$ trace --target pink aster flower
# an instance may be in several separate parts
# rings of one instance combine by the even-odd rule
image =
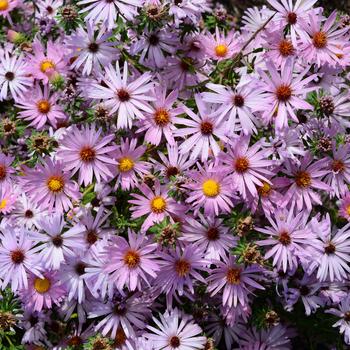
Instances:
[[[217,117],[217,112],[210,110],[209,106],[204,103],[199,94],[195,94],[195,99],[198,110],[198,114],[195,113],[190,109],[184,105],[182,106],[183,110],[191,119],[185,118],[175,117],[173,121],[177,124],[186,126],[184,128],[180,128],[175,131],[175,135],[187,139],[179,145],[180,153],[184,154],[191,151],[191,159],[195,159],[200,156],[202,162],[206,161],[211,153],[215,157],[219,154],[220,148],[216,138],[224,142],[228,141],[226,136],[227,131],[224,125]]]
[[[84,251],[85,246],[80,234],[85,231],[85,227],[81,224],[77,224],[72,227],[67,227],[64,218],[60,213],[46,217],[44,217],[38,220],[39,230],[31,232],[31,239],[39,245],[34,249],[37,254],[40,261],[45,268],[48,269],[58,270],[67,257],[73,257],[76,253],[76,251]]]
[[[40,265],[38,265],[37,257],[33,250],[33,243],[29,236],[29,231],[22,229],[16,230],[10,226],[6,226],[2,230],[0,249],[0,277],[2,280],[1,288],[3,289],[7,287],[10,282],[12,291],[15,292],[23,288],[28,288],[28,275],[30,272],[41,278],[43,277],[40,271]]]
[[[101,67],[105,67],[111,63],[112,59],[118,57],[118,50],[113,47],[116,43],[108,41],[112,36],[112,32],[106,32],[102,29],[98,31],[97,35],[95,35],[94,27],[90,22],[86,22],[86,31],[81,25],[72,35],[67,38],[66,43],[67,47],[71,50],[71,57],[74,57],[74,61],[71,65],[71,69],[78,69],[82,66],[82,75],[90,75],[93,71],[96,72],[101,73],[102,71]]]
[[[15,55],[10,56],[9,52],[6,51],[1,59],[0,70],[0,101],[8,99],[11,95],[16,102],[18,102],[32,84],[33,83],[33,79],[27,75],[26,68],[27,64],[24,60],[22,55],[17,56]]]
[[[329,174],[327,174],[324,181],[334,190],[330,193],[331,198],[335,195],[338,199],[342,197],[348,192],[348,184],[350,184],[350,157],[349,153],[350,149],[350,145],[348,144],[336,146],[336,142],[333,142],[332,149],[332,156],[327,158],[328,162],[327,167],[329,170]]]
[[[120,144],[113,155],[117,162],[116,175],[117,173],[116,188],[120,185],[123,190],[128,190],[135,187],[139,183],[138,176],[142,179],[142,176],[148,173],[150,169],[150,164],[146,162],[141,160],[141,158],[144,154],[147,148],[147,147],[142,145],[137,147],[137,138],[130,139],[121,139]]]
[[[79,171],[79,184],[90,185],[93,180],[94,175],[99,183],[101,179],[105,181],[113,177],[112,166],[118,164],[111,156],[112,152],[118,149],[116,145],[111,144],[111,141],[116,137],[112,134],[102,137],[102,128],[96,129],[95,124],[81,126],[83,127],[79,130],[77,126],[73,125],[64,137],[60,141],[60,147],[57,153],[57,158],[62,160],[65,171],[72,171],[72,175]]]
[[[226,36],[224,33],[220,33],[219,27],[216,27],[215,36],[210,33],[202,36],[202,39],[205,46],[207,55],[212,59],[219,61],[224,59],[233,58],[235,54],[239,52],[241,46],[238,38],[237,34],[231,31]]]
[[[103,100],[107,108],[110,109],[110,114],[118,113],[117,128],[119,129],[132,127],[132,122],[135,117],[143,120],[144,112],[152,113],[152,110],[147,101],[153,101],[155,97],[151,97],[151,93],[153,89],[154,84],[150,82],[151,76],[150,72],[145,73],[131,82],[132,83],[128,83],[128,65],[126,60],[124,63],[123,75],[121,75],[118,60],[114,70],[111,64],[105,68],[106,76],[104,81],[107,87],[94,82],[87,92],[88,97],[99,100]]]
[[[203,349],[206,342],[206,337],[199,335],[202,333],[202,329],[193,321],[191,317],[180,313],[178,309],[176,309],[169,311],[167,310],[163,315],[159,314],[160,321],[156,317],[152,317],[156,327],[152,326],[146,327],[153,333],[148,333],[145,335],[148,340],[152,342],[155,350],[171,350],[175,349],[180,350],[188,350]]]
[[[254,228],[258,231],[269,236],[269,238],[264,240],[258,241],[257,244],[261,246],[273,246],[265,253],[265,259],[273,258],[272,264],[285,272],[288,270],[295,270],[298,266],[299,256],[307,256],[307,247],[312,247],[317,246],[316,236],[311,229],[307,226],[308,214],[300,211],[295,217],[292,210],[288,211],[283,211],[277,210],[274,214],[274,218],[267,216],[267,218],[271,225],[271,227],[261,228]],[[308,258],[312,258],[311,254]]]
[[[141,228],[143,232],[156,223],[159,223],[168,217],[173,221],[174,217],[180,217],[183,213],[183,206],[175,201],[174,199],[169,196],[166,186],[161,186],[158,180],[155,180],[154,190],[151,190],[144,182],[139,188],[142,194],[132,193],[133,199],[128,202],[134,205],[129,209],[132,213],[132,218],[136,218],[148,215]]]
[[[258,132],[257,131],[258,120],[254,113],[256,111],[261,109],[261,105],[265,103],[265,99],[260,88],[257,88],[256,83],[252,78],[245,74],[244,74],[234,90],[222,85],[209,83],[205,86],[214,92],[204,92],[202,95],[204,101],[221,105],[222,106],[215,112],[220,115],[220,119],[224,118],[227,129],[232,133],[241,129],[245,135]]]
[[[310,71],[310,65],[303,71],[293,77],[294,63],[293,59],[288,59],[281,72],[279,73],[276,68],[275,64],[270,61],[266,63],[266,67],[270,75],[260,69],[258,71],[262,79],[262,88],[265,93],[265,101],[262,118],[269,122],[274,121],[276,130],[280,130],[288,128],[288,119],[289,117],[296,122],[299,122],[295,111],[300,109],[305,110],[312,110],[313,106],[306,102],[303,98],[307,93],[316,89],[315,87],[306,87],[310,82],[315,79],[316,75],[314,74],[305,78],[305,75]]]
[[[329,172],[325,168],[327,164],[327,159],[325,158],[313,162],[313,156],[309,151],[300,161],[299,165],[289,160],[285,161],[285,169],[283,169],[284,174],[288,175],[291,178],[283,178],[284,185],[289,187],[284,195],[283,205],[287,205],[289,203],[293,206],[296,204],[298,210],[301,210],[306,207],[308,211],[312,211],[312,203],[321,204],[321,199],[319,195],[316,191],[321,190],[330,192],[332,188],[320,179]]]
[[[231,249],[236,246],[238,240],[230,231],[228,227],[223,226],[223,220],[212,216],[204,217],[200,212],[197,220],[189,217],[181,227],[182,236],[179,239],[187,244],[190,243],[196,243],[200,249],[205,252],[205,258],[209,260],[217,260],[224,259]]]
[[[0,187],[0,214],[7,214],[11,212],[14,208],[14,205],[17,199],[17,195],[14,191],[14,188],[9,185],[4,186]]]
[[[107,255],[107,263],[105,267],[105,272],[110,273],[110,279],[113,280],[119,291],[122,292],[125,285],[130,291],[141,290],[141,281],[143,281],[150,287],[149,277],[154,278],[157,276],[156,272],[160,269],[159,264],[155,261],[156,256],[154,252],[157,246],[155,243],[150,243],[143,233],[136,235],[133,231],[129,230],[128,235],[128,240],[120,236],[116,237],[112,237],[110,245],[106,246],[105,254]]]
[[[21,180],[22,182],[21,187],[31,200],[38,204],[43,208],[49,211],[56,211],[60,212],[67,211],[73,207],[72,200],[78,200],[80,197],[79,189],[76,183],[70,179],[70,173],[63,170],[63,164],[58,161],[52,161],[49,157],[43,165],[38,163],[33,169],[27,168],[25,170],[25,174]]]
[[[117,15],[120,14],[124,18],[128,20],[132,20],[137,13],[137,8],[142,6],[142,0],[114,0],[110,1],[100,0],[82,0],[77,3],[79,5],[88,5],[79,12],[83,13],[87,13],[86,20],[91,22],[97,24],[101,22],[106,26],[108,30],[115,28],[117,25]]]
[[[181,248],[177,245],[175,249],[157,253],[162,258],[161,265],[161,269],[158,274],[155,284],[157,286],[166,294],[167,304],[168,308],[170,308],[173,301],[173,297],[182,296],[189,293],[194,294],[194,282],[198,281],[204,283],[205,283],[205,279],[200,275],[199,271],[207,270],[208,261],[203,258],[203,251],[198,247],[192,244],[189,244]]]
[[[190,171],[189,175],[192,180],[193,181],[183,186],[189,190],[189,196],[185,202],[191,204],[196,213],[200,208],[204,208],[205,215],[219,215],[220,212],[230,212],[231,207],[233,207],[232,199],[233,195],[231,187],[232,183],[226,170],[218,169],[215,165],[207,166],[204,169],[198,162],[197,164],[199,171]]]
[[[6,155],[2,153],[0,153],[0,187],[12,185],[12,182],[14,179],[15,170],[11,167],[11,165],[15,158],[14,156]]]
[[[247,198],[248,193],[254,197],[258,196],[257,186],[263,186],[265,182],[271,184],[270,180],[267,178],[273,174],[270,170],[270,168],[274,163],[273,161],[268,159],[270,151],[264,148],[262,142],[257,142],[250,147],[249,148],[250,136],[241,136],[235,140],[229,148],[227,153],[220,153],[219,158],[227,172],[232,172],[232,178],[231,182],[244,198]]]
[[[42,278],[31,274],[29,278],[28,288],[20,291],[20,296],[22,300],[25,304],[27,309],[29,309],[40,312],[43,308],[51,309],[54,304],[59,305],[65,296],[65,290],[63,286],[61,286],[61,282],[58,277],[56,272],[42,272]]]
[[[65,52],[64,48],[61,44],[55,43],[49,40],[47,44],[47,50],[40,41],[36,40],[32,46],[33,50],[33,54],[28,54],[29,61],[27,67],[27,73],[33,76],[34,78],[42,80],[44,84],[47,84],[51,78],[58,74],[65,73],[66,69],[66,64],[64,58]]]
[[[208,282],[208,291],[213,296],[215,295],[223,289],[222,301],[224,306],[235,307],[239,304],[245,306],[248,302],[248,294],[250,294],[256,289],[264,290],[265,288],[255,281],[263,278],[258,274],[262,272],[262,267],[253,265],[247,267],[237,263],[234,256],[225,254],[223,261],[212,261],[217,266],[210,273],[210,275],[207,280]]]
[[[303,26],[308,35],[305,43],[301,48],[301,52],[304,58],[309,62],[315,63],[319,66],[326,64],[333,66],[340,61],[339,60],[338,56],[343,56],[344,52],[341,47],[347,39],[345,35],[347,28],[339,28],[338,24],[335,23],[337,17],[337,13],[335,10],[327,19],[323,24],[323,14],[316,14],[314,13],[310,14],[308,19]]]
[[[153,110],[151,114],[147,113],[141,121],[141,125],[138,131],[138,133],[146,131],[144,138],[146,141],[157,146],[160,144],[163,136],[164,136],[168,144],[172,145],[175,143],[174,136],[176,129],[173,123],[176,116],[182,113],[182,108],[174,108],[173,106],[177,99],[178,95],[177,90],[173,91],[167,95],[167,89],[161,86],[157,86],[155,89],[155,93],[156,101],[153,102],[151,107]]]
[[[67,119],[67,117],[58,102],[59,95],[56,93],[51,94],[49,85],[44,85],[43,91],[39,84],[36,84],[35,87],[22,98],[20,100],[17,105],[20,109],[25,110],[18,113],[18,117],[30,122],[29,127],[32,126],[39,130],[43,129],[46,123],[49,122],[55,129],[59,121],[63,121]]]

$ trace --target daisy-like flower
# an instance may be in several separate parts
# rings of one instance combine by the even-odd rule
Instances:
[[[114,70],[111,64],[105,68],[106,76],[103,85],[94,82],[87,92],[88,97],[104,101],[105,106],[110,110],[110,114],[118,113],[117,127],[118,129],[131,128],[133,119],[136,117],[143,119],[143,112],[153,113],[147,101],[153,101],[155,97],[151,97],[151,93],[153,90],[154,83],[150,82],[151,76],[149,72],[145,73],[130,83],[128,83],[128,65],[126,60],[124,63],[123,75],[121,75],[118,60]]]
[[[55,76],[55,74],[60,74],[66,72],[66,64],[64,59],[65,51],[63,47],[60,44],[51,42],[50,39],[47,44],[46,54],[45,49],[41,42],[37,40],[32,45],[33,50],[33,54],[28,54],[29,62],[27,66],[27,73],[33,76],[34,78],[42,80],[44,84],[47,84],[51,78]]]
[[[235,307],[239,304],[245,306],[248,301],[248,294],[253,292],[254,289],[266,289],[255,281],[262,278],[258,274],[262,272],[261,266],[251,266],[245,267],[242,265],[237,263],[234,256],[225,254],[223,261],[212,261],[216,266],[216,268],[210,272],[210,276],[208,278],[208,290],[211,294],[212,297],[223,289],[222,301],[224,306]]]
[[[148,276],[154,279],[157,275],[156,272],[160,269],[159,265],[155,260],[156,257],[153,253],[157,246],[155,243],[150,243],[144,234],[136,234],[129,229],[128,236],[128,240],[120,236],[116,237],[112,237],[110,245],[106,246],[105,253],[107,256],[107,263],[105,267],[105,272],[110,273],[110,277],[114,282],[119,291],[122,292],[125,285],[130,291],[141,290],[141,281],[144,281],[149,286]]]
[[[331,198],[335,195],[338,199],[342,197],[348,192],[348,184],[350,184],[350,157],[349,153],[350,149],[350,144],[340,145],[337,147],[336,142],[333,142],[332,149],[332,157],[327,157],[328,161],[327,166],[329,170],[329,174],[325,176],[325,181],[333,190],[330,194]]]
[[[70,173],[63,170],[63,164],[58,161],[52,161],[49,157],[43,165],[38,163],[33,169],[27,168],[25,170],[25,174],[21,180],[21,188],[33,202],[37,203],[42,208],[49,211],[53,211],[55,210],[59,212],[67,211],[73,207],[72,200],[78,200],[80,197],[79,189],[76,183],[70,179]]]
[[[173,297],[182,296],[188,293],[194,294],[194,282],[197,281],[205,283],[205,279],[201,275],[199,271],[207,270],[208,261],[203,258],[203,251],[198,247],[192,244],[188,244],[184,248],[180,248],[179,246],[166,252],[159,252],[158,255],[163,259],[161,262],[161,269],[155,282],[155,284],[160,288],[162,292],[166,293],[167,306],[171,307],[173,301]]]
[[[284,178],[284,185],[289,187],[287,191],[284,195],[283,205],[287,205],[289,203],[293,206],[296,204],[298,210],[301,210],[306,207],[308,211],[312,211],[312,203],[322,204],[319,194],[315,191],[319,190],[330,191],[333,189],[320,179],[329,172],[325,168],[327,164],[327,159],[325,158],[313,162],[313,156],[309,151],[300,161],[299,165],[289,160],[285,161],[285,169],[283,169],[283,173],[291,177],[289,178]]]
[[[183,213],[183,206],[175,201],[174,199],[169,196],[166,186],[161,186],[158,180],[155,180],[154,191],[149,188],[146,184],[142,184],[139,188],[142,194],[134,193],[131,195],[135,198],[128,202],[134,205],[129,209],[132,213],[132,218],[137,218],[148,214],[141,228],[143,232],[145,231],[154,224],[162,222],[167,216],[173,221],[174,217],[180,217]]]
[[[164,29],[158,29],[150,32],[146,27],[144,32],[140,39],[131,46],[130,51],[131,55],[139,54],[141,51],[140,60],[139,58],[140,63],[145,64],[150,67],[159,69],[164,67],[166,63],[166,59],[163,53],[174,54],[176,51],[176,47],[179,43],[178,42],[178,38],[172,33]]]
[[[118,57],[118,50],[113,47],[116,43],[108,41],[113,35],[109,32],[105,32],[102,28],[96,35],[94,29],[94,25],[87,21],[86,26],[87,31],[85,31],[83,27],[79,27],[72,35],[67,38],[66,42],[67,46],[71,51],[71,57],[75,59],[71,65],[71,69],[78,69],[83,66],[82,75],[90,75],[93,71],[100,73],[102,72],[101,67],[105,67],[111,63],[112,59]]]
[[[170,0],[169,14],[174,17],[175,21],[175,25],[178,26],[181,21],[186,21],[187,19],[194,23],[197,23],[199,18],[200,14],[204,12],[210,12],[211,10],[206,0],[184,0],[178,1],[174,0]]]
[[[183,186],[189,190],[189,196],[186,201],[186,203],[191,203],[195,212],[201,208],[204,208],[205,215],[219,215],[219,211],[225,212],[229,212],[231,207],[233,207],[232,199],[233,197],[231,186],[232,184],[227,172],[226,170],[218,169],[213,165],[203,168],[199,163],[197,164],[199,171],[190,171],[189,176],[193,181]]]
[[[60,147],[57,153],[57,158],[62,160],[65,171],[72,171],[72,175],[79,171],[79,184],[90,185],[93,180],[94,175],[99,183],[101,179],[105,181],[113,177],[112,169],[117,163],[111,156],[112,152],[116,150],[117,146],[112,144],[108,146],[115,137],[113,134],[102,136],[102,128],[96,129],[95,123],[91,125],[82,126],[81,130],[75,125],[72,126],[60,142]]]
[[[205,46],[207,55],[212,59],[219,61],[224,59],[233,58],[234,55],[239,52],[241,46],[237,36],[235,32],[229,32],[226,37],[225,33],[220,33],[219,27],[216,27],[215,36],[210,33],[209,34],[201,36]]]
[[[38,220],[38,224],[40,228],[39,231],[32,231],[31,236],[32,240],[39,245],[35,249],[44,267],[48,269],[58,270],[67,257],[73,257],[77,251],[84,251],[85,246],[80,234],[85,231],[85,227],[79,223],[67,229],[64,217],[60,214],[55,214]]]
[[[49,85],[44,85],[43,90],[38,83],[36,86],[22,98],[18,101],[17,105],[20,109],[25,110],[18,113],[18,117],[30,122],[29,126],[34,126],[38,130],[42,130],[48,121],[55,129],[59,121],[63,121],[67,119],[62,108],[58,103],[58,94],[56,93],[51,94]]]
[[[231,249],[236,246],[238,239],[231,234],[228,227],[223,226],[222,221],[224,220],[211,216],[205,217],[199,212],[199,221],[189,217],[181,227],[182,236],[179,239],[187,243],[196,243],[201,250],[205,252],[205,258],[209,260],[217,260],[224,259]]]
[[[262,118],[269,122],[274,121],[276,130],[282,130],[288,128],[288,119],[289,117],[296,122],[299,122],[295,111],[300,109],[305,110],[310,110],[314,107],[307,102],[303,98],[307,93],[316,89],[316,87],[306,87],[310,82],[315,79],[316,75],[309,75],[306,79],[305,76],[311,68],[309,66],[293,78],[294,63],[293,59],[289,58],[279,74],[277,70],[275,64],[270,61],[265,64],[270,76],[259,68],[258,71],[262,79],[262,90],[265,91],[265,100]]]
[[[171,146],[167,143],[167,157],[164,153],[158,152],[158,155],[162,162],[161,163],[153,159],[152,160],[155,165],[155,171],[161,171],[162,175],[169,179],[174,176],[181,174],[185,171],[189,169],[195,162],[195,160],[189,159],[189,154],[181,155],[179,151],[177,143]]]
[[[33,83],[33,79],[27,75],[26,68],[27,63],[23,59],[22,55],[16,56],[17,55],[10,56],[9,52],[5,51],[4,55],[1,57],[0,72],[0,101],[7,99],[11,96],[17,103],[25,93],[32,84]]]
[[[350,193],[348,193],[340,200],[340,204],[339,215],[341,215],[341,216],[349,221],[350,221]]]
[[[150,168],[150,164],[144,161],[140,160],[146,151],[147,147],[143,145],[136,147],[138,139],[134,138],[130,139],[121,139],[120,144],[117,148],[113,155],[117,162],[116,175],[117,173],[116,188],[120,185],[123,190],[128,190],[135,187],[138,183],[138,176],[141,177],[149,172]]]
[[[14,188],[8,185],[0,187],[0,214],[7,214],[11,212],[14,208],[14,205],[17,199],[17,195],[14,191]]]
[[[222,106],[215,112],[221,116],[219,117],[225,119],[228,131],[233,132],[238,129],[242,129],[244,134],[256,133],[257,131],[256,127],[258,123],[258,120],[254,114],[254,111],[260,110],[262,104],[264,104],[264,96],[262,93],[261,89],[257,88],[256,83],[247,74],[243,74],[240,80],[234,91],[222,85],[209,83],[205,86],[214,92],[204,92],[202,95],[204,101],[219,104]]]
[[[12,23],[10,15],[10,12],[14,10],[20,3],[20,1],[18,0],[1,0],[0,3],[0,16],[4,17],[8,19],[10,23]]]
[[[301,212],[294,217],[293,210],[288,211],[284,210],[282,211],[278,210],[274,214],[274,218],[267,216],[267,218],[271,225],[271,227],[261,228],[254,228],[258,231],[269,236],[269,238],[264,240],[258,241],[257,244],[261,246],[273,246],[265,253],[265,259],[273,258],[272,265],[284,271],[297,269],[298,264],[298,257],[301,255],[307,255],[307,247],[313,247],[317,246],[316,236],[311,229],[307,226],[308,214]]]
[[[347,28],[339,28],[335,22],[337,17],[337,13],[335,10],[327,19],[323,24],[323,17],[322,13],[316,14],[315,13],[309,14],[308,20],[304,23],[303,27],[307,34],[306,43],[301,48],[301,52],[305,58],[310,62],[316,63],[319,66],[326,64],[333,66],[340,62],[338,57],[344,56],[344,52],[342,48],[346,37]]]
[[[33,250],[33,242],[29,237],[29,233],[27,230],[23,229],[16,230],[10,226],[6,226],[2,231],[0,249],[0,277],[2,281],[1,289],[5,289],[10,282],[12,291],[15,292],[23,288],[28,288],[28,275],[30,272],[41,278],[43,277],[40,271],[40,265],[37,264],[37,257]]]
[[[258,197],[258,191],[257,187],[264,185],[264,183],[271,184],[270,180],[267,178],[273,174],[269,169],[274,163],[273,161],[268,159],[270,151],[262,147],[262,142],[257,142],[250,147],[249,148],[250,136],[241,136],[235,140],[229,148],[227,153],[220,153],[219,158],[227,172],[232,172],[232,179],[231,181],[245,199],[248,193],[254,197]]]
[[[334,308],[324,311],[328,313],[332,314],[340,318],[333,326],[334,327],[339,327],[340,329],[340,333],[344,335],[344,339],[346,343],[346,344],[350,344],[350,296],[348,295],[342,299],[338,305],[338,309]]]
[[[169,311],[167,310],[163,315],[159,314],[159,319],[153,317],[153,320],[156,326],[150,326],[146,327],[153,333],[148,333],[145,335],[147,339],[151,341],[155,350],[188,350],[203,349],[206,341],[206,337],[199,335],[202,333],[202,329],[187,315],[181,314],[178,309],[176,309]]]
[[[59,305],[62,300],[65,296],[65,290],[63,286],[61,286],[61,282],[58,277],[56,272],[43,272],[41,278],[32,274],[29,278],[28,288],[20,291],[20,296],[22,300],[25,304],[27,308],[36,311],[40,311],[44,308],[51,309],[54,304]]]
[[[297,39],[301,37],[304,38],[305,34],[304,28],[303,26],[308,19],[308,15],[311,13],[313,5],[318,1],[316,0],[294,1],[296,2],[288,1],[268,0],[268,2],[277,12],[273,19],[276,23],[284,25],[282,27],[288,26],[293,44],[296,47],[298,43]]]
[[[145,327],[144,321],[149,313],[146,303],[142,302],[140,299],[140,293],[135,293],[128,298],[124,298],[119,295],[117,295],[111,300],[96,305],[89,314],[88,318],[94,318],[104,316],[104,318],[96,325],[95,330],[97,331],[101,330],[101,334],[105,336],[110,333],[110,338],[115,338],[119,327],[121,327],[127,337],[131,336],[135,337],[135,328],[142,329]]]
[[[180,144],[179,149],[181,154],[188,153],[191,149],[191,158],[195,159],[200,156],[202,162],[206,161],[211,153],[215,157],[220,153],[220,148],[215,138],[216,137],[223,142],[227,142],[227,130],[217,117],[217,112],[211,111],[201,98],[199,94],[195,95],[195,99],[199,114],[194,113],[191,109],[183,105],[183,110],[191,119],[176,117],[174,119],[174,123],[186,126],[185,128],[181,128],[175,131],[175,135],[187,139],[182,143]]]
[[[57,11],[63,4],[63,0],[38,0],[36,3],[37,8],[38,6],[39,11],[38,18],[43,18],[41,17],[48,18],[54,18],[57,13]]]
[[[14,156],[6,155],[2,153],[0,153],[0,188],[4,186],[8,186],[12,185],[12,181],[14,180],[14,175],[15,171],[11,166],[11,165],[15,158]]]
[[[106,26],[108,30],[115,28],[117,24],[117,15],[120,14],[124,18],[128,20],[132,20],[137,14],[137,8],[142,6],[142,0],[108,0],[110,1],[102,0],[82,0],[77,3],[79,5],[88,5],[79,12],[84,13],[88,13],[84,20],[97,24],[101,22]]]
[[[160,144],[163,134],[168,144],[172,145],[175,143],[174,134],[176,128],[173,124],[173,118],[182,113],[182,108],[174,108],[173,106],[178,97],[178,93],[176,90],[171,92],[167,97],[167,89],[158,85],[155,89],[155,95],[157,100],[152,103],[153,112],[151,114],[147,113],[141,123],[138,133],[146,131],[144,138],[146,141],[157,146]]]

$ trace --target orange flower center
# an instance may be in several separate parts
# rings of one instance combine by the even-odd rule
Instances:
[[[279,51],[282,56],[286,57],[292,55],[294,51],[294,49],[293,45],[291,41],[285,39],[281,41],[279,45]]]
[[[37,104],[37,108],[39,112],[43,114],[47,114],[51,109],[51,105],[49,101],[47,100],[40,100]]]
[[[226,276],[227,281],[229,284],[233,284],[236,285],[240,283],[241,270],[238,268],[230,268],[227,273]]]
[[[154,120],[157,125],[162,127],[167,125],[170,121],[170,117],[169,112],[165,109],[161,109],[163,108],[156,110],[154,114]]]
[[[8,0],[0,0],[0,11],[4,11],[8,9],[9,8],[9,4]]]
[[[220,44],[215,47],[215,54],[220,57],[224,57],[226,56],[228,52],[228,48],[227,45],[223,44]]]
[[[341,172],[345,170],[345,164],[340,160],[334,160],[332,164],[332,170],[335,172]]]
[[[34,283],[34,288],[38,293],[43,294],[49,291],[50,287],[51,287],[51,283],[49,279],[45,278],[43,279],[39,278],[35,278]]]
[[[234,166],[235,170],[240,173],[243,173],[247,171],[249,167],[249,160],[245,157],[240,157],[236,159]]]
[[[309,187],[311,183],[311,178],[309,173],[305,171],[299,171],[295,176],[295,181],[298,187],[305,188]]]
[[[181,260],[176,261],[175,266],[175,270],[178,275],[178,276],[183,277],[187,275],[189,273],[190,269],[190,263],[187,261],[183,259],[179,259]]]
[[[85,147],[81,149],[80,153],[80,157],[83,162],[91,162],[95,159],[96,153],[94,149],[90,147]]]
[[[283,84],[279,86],[276,91],[276,95],[279,101],[285,102],[289,100],[292,95],[292,91],[289,85]]]
[[[326,47],[327,45],[328,40],[327,35],[325,32],[320,31],[320,32],[315,33],[313,36],[313,43],[316,48],[321,49]]]
[[[130,250],[124,255],[123,262],[131,269],[133,269],[137,267],[139,265],[140,261],[140,256],[136,251]]]

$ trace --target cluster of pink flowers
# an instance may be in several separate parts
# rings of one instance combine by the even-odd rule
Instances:
[[[267,0],[265,6],[247,9],[238,23],[222,5],[214,5],[208,0],[84,0],[78,1],[46,0],[0,0],[0,219],[0,286],[3,294],[9,291],[19,305],[9,320],[0,300],[0,329],[7,331],[26,349],[79,349],[166,350],[225,349],[262,350],[305,349],[310,345],[301,326],[310,319],[318,328],[320,311],[327,320],[327,330],[336,336],[319,341],[326,348],[334,347],[338,329],[344,342],[350,345],[350,139],[347,134],[350,123],[350,17],[336,12],[327,13],[313,0]],[[3,319],[12,324],[7,329]]]

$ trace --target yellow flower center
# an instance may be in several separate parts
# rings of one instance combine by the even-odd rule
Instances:
[[[176,261],[175,266],[175,270],[178,275],[178,276],[183,277],[187,275],[190,270],[190,263],[187,261],[183,259],[179,259],[181,260]]]
[[[227,55],[228,51],[228,47],[224,44],[220,44],[215,47],[215,52],[217,56],[221,57],[225,57]]]
[[[4,11],[8,9],[9,7],[9,2],[6,0],[0,0],[0,11]]]
[[[263,185],[258,188],[258,192],[262,197],[266,197],[270,194],[271,190],[271,185],[264,181],[263,180]]]
[[[37,104],[37,108],[39,112],[43,114],[47,114],[51,109],[51,105],[49,101],[47,100],[40,100]]]
[[[236,285],[240,283],[240,280],[241,270],[237,268],[230,268],[227,273],[226,276],[227,282],[230,284],[234,284]]]
[[[220,184],[216,181],[212,179],[208,179],[203,183],[202,188],[204,195],[208,197],[216,197],[220,192]]]
[[[42,279],[38,278],[35,278],[34,283],[34,288],[37,292],[42,294],[48,292],[51,286],[51,284],[50,280],[46,278]]]
[[[52,60],[47,59],[45,60],[43,60],[40,65],[40,70],[44,73],[45,73],[49,70],[51,69],[55,69],[56,66],[55,65]]]
[[[130,268],[132,269],[137,267],[139,265],[140,261],[140,257],[138,253],[134,251],[130,250],[125,254],[123,259],[125,264]]]
[[[126,157],[119,159],[119,163],[118,167],[121,172],[127,172],[133,169],[134,167],[134,162],[131,158],[127,157]]]
[[[350,217],[350,203],[346,208],[346,212]]]
[[[0,201],[0,210],[5,209],[7,204],[7,199],[4,199]]]
[[[51,176],[47,182],[47,185],[50,191],[56,193],[58,193],[62,191],[64,187],[64,181],[62,177],[58,176]]]
[[[159,126],[164,126],[168,124],[170,120],[170,116],[168,111],[165,109],[159,109],[155,111],[154,118],[155,123]]]
[[[165,211],[166,207],[166,203],[165,199],[159,196],[157,196],[153,198],[151,202],[151,208],[153,212],[159,214]]]

